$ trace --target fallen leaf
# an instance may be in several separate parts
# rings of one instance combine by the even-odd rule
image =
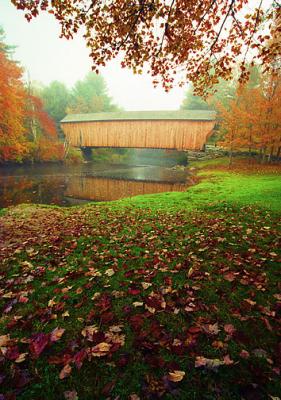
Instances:
[[[236,331],[235,327],[231,324],[227,324],[225,325],[224,326],[224,331],[228,334],[232,336],[235,332]]]
[[[0,347],[4,347],[8,345],[10,343],[11,339],[10,340],[10,335],[1,335],[0,338]]]
[[[195,368],[202,367],[206,367],[206,368],[211,370],[215,370],[220,366],[225,364],[224,361],[222,361],[218,359],[209,359],[201,356],[197,356],[195,362]]]
[[[152,287],[152,283],[144,282],[141,283],[141,284],[144,290],[148,289],[151,285]]]
[[[241,358],[245,359],[249,358],[250,355],[248,351],[244,350],[242,350],[239,355],[240,355]]]
[[[26,357],[27,357],[28,353],[21,353],[15,360],[16,363],[20,363],[24,361],[25,361]]]
[[[47,345],[49,341],[49,335],[47,335],[43,333],[40,333],[33,335],[32,338],[31,337],[29,346],[31,354],[37,358],[41,353]]]
[[[225,365],[232,365],[234,362],[227,353],[226,357],[225,355],[223,359]]]
[[[107,269],[105,272],[106,275],[110,277],[111,276],[115,274],[115,271],[112,269]]]
[[[133,306],[136,307],[138,307],[143,306],[143,302],[133,302]]]
[[[72,368],[70,365],[71,364],[66,364],[61,371],[59,375],[59,378],[62,379],[66,378],[67,377],[71,374]]]
[[[168,380],[172,381],[173,382],[179,382],[184,378],[185,374],[185,372],[183,371],[176,370],[172,372],[169,372],[168,375]]]
[[[60,340],[60,339],[65,331],[66,330],[62,328],[58,328],[58,327],[56,328],[51,332],[50,337],[50,341],[52,342],[56,342],[56,341]]]
[[[110,344],[105,342],[102,342],[91,348],[91,355],[95,356],[96,357],[106,356],[107,354],[110,350],[111,346]]]

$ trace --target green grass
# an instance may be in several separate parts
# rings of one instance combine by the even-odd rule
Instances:
[[[281,212],[281,180],[280,175],[273,175],[241,174],[222,171],[215,171],[211,170],[201,172],[198,174],[202,179],[200,183],[190,188],[185,192],[170,192],[159,194],[135,196],[135,197],[124,199],[111,203],[112,208],[126,207],[128,206],[150,208],[154,210],[162,209],[169,210],[178,210],[182,209],[187,210],[201,209],[214,204],[224,203],[235,204],[238,206],[250,205],[249,204],[274,211]]]
[[[280,280],[280,174],[237,173],[217,169],[207,162],[200,172],[201,182],[184,193],[171,193],[141,196],[110,203],[102,203],[64,209],[58,207],[20,206],[5,211],[0,222],[4,230],[1,255],[0,282],[2,316],[0,322],[1,335],[10,335],[12,341],[2,347],[0,361],[2,385],[0,391],[9,399],[15,395],[18,400],[43,399],[54,400],[67,398],[65,392],[76,391],[79,400],[106,399],[134,399],[133,393],[141,399],[259,399],[277,398],[281,396],[280,373],[280,317],[281,303]],[[66,329],[60,340],[47,345],[37,358],[28,345],[37,333],[49,334],[57,327]],[[89,356],[94,346],[105,342],[111,348],[99,357]],[[170,382],[169,374],[177,370],[185,372],[184,378],[178,382]],[[199,357],[221,365],[195,367]],[[87,353],[80,370],[76,362],[77,354],[84,349]],[[59,375],[63,367],[69,364],[72,368],[71,374],[62,380]],[[82,335],[83,328],[95,325],[98,333]],[[25,361],[17,363],[15,357],[17,353],[27,353]],[[109,333],[117,327],[115,336]]]

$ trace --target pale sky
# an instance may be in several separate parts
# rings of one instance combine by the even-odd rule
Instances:
[[[88,55],[88,50],[82,37],[77,37],[73,40],[59,39],[59,23],[50,15],[43,13],[29,23],[25,19],[23,13],[15,8],[9,0],[0,0],[0,25],[4,28],[6,36],[6,43],[17,46],[14,57],[29,73],[31,80],[38,81],[47,84],[54,80],[64,82],[70,89],[78,79],[82,79],[91,69],[91,60]],[[105,68],[101,72],[106,81],[109,94],[113,98],[115,103],[127,110],[174,110],[179,108],[182,102],[186,88],[175,88],[167,94],[161,87],[155,89],[152,84],[152,77],[142,75],[134,75],[130,70],[121,68],[117,61],[113,61]]]

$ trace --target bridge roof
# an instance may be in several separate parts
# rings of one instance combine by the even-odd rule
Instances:
[[[165,111],[132,111],[110,112],[91,113],[85,114],[70,114],[65,117],[60,123],[81,122],[107,121],[130,120],[189,120],[208,121],[215,120],[216,114],[214,111],[202,110],[189,110],[169,111]]]

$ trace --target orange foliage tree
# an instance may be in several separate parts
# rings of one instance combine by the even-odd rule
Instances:
[[[240,150],[247,149],[251,153],[252,151],[259,152],[261,159],[270,161],[274,155],[279,157],[281,148],[281,76],[277,72],[266,77],[255,87],[241,86],[237,89],[236,97],[230,101],[227,107],[222,105],[219,106],[220,112],[220,131],[224,134],[224,138],[221,144],[230,149],[230,159],[234,150]]]
[[[3,41],[3,32],[0,27],[0,162],[14,161],[19,162],[26,160],[41,160],[45,161],[50,160],[61,160],[64,155],[64,151],[63,144],[58,141],[56,129],[54,122],[43,109],[42,103],[40,99],[30,93],[25,87],[22,80],[23,71],[17,63],[9,58],[9,46],[5,45]]]
[[[22,73],[22,69],[14,62],[8,58],[4,45],[0,43],[0,160],[4,161],[11,160],[22,160],[27,153],[28,149],[26,142],[24,125],[25,109],[25,91],[21,81]]]

